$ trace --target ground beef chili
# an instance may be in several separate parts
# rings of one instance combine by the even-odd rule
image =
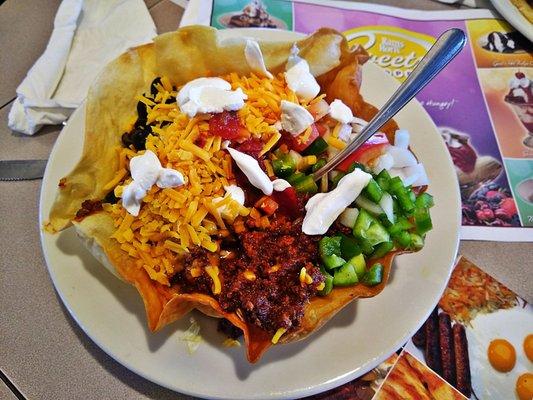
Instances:
[[[277,213],[270,217],[270,225],[267,229],[249,228],[239,234],[231,233],[221,241],[220,258],[214,262],[212,253],[198,248],[192,251],[182,260],[185,268],[172,278],[171,284],[178,286],[180,291],[186,293],[204,293],[212,295],[212,279],[204,272],[199,276],[193,277],[196,267],[218,263],[222,285],[221,292],[215,297],[224,311],[237,313],[247,322],[272,333],[281,328],[289,329],[298,327],[304,314],[305,305],[317,294],[317,286],[324,281],[319,269],[318,237],[308,236],[302,233],[301,218],[294,220],[281,213]],[[314,279],[312,284],[301,283],[299,278],[302,267],[306,268],[307,273]],[[229,332],[228,327],[220,326],[222,332]],[[231,331],[231,337],[239,334]]]
[[[81,204],[81,208],[77,211],[76,216],[76,220],[81,220],[87,216],[102,210],[102,202],[99,200],[86,200]]]

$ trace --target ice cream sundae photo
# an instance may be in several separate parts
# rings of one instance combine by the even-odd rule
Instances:
[[[286,29],[286,24],[282,21],[272,16],[267,12],[267,8],[261,0],[253,0],[242,8],[244,9],[237,12],[224,14],[219,19],[220,24],[229,28],[256,27]]]
[[[482,48],[489,51],[499,53],[515,53],[528,51],[531,47],[530,42],[522,35],[518,31],[506,32],[493,31],[480,39],[479,43]]]
[[[518,118],[529,133],[523,141],[523,144],[533,149],[533,82],[522,72],[516,72],[514,77],[509,82],[509,91],[504,99],[506,103],[510,105]]]

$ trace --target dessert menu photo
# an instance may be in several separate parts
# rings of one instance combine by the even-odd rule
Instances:
[[[467,33],[469,43],[458,57],[416,97],[435,122],[454,162],[462,199],[462,223],[461,238],[466,240],[533,241],[533,45],[507,23],[488,10],[416,11],[368,4],[331,1],[315,1],[311,4],[304,1],[266,0],[214,0],[210,2],[191,0],[182,20],[182,25],[201,23],[219,28],[254,27],[282,29],[310,33],[325,25],[343,32],[351,44],[359,44],[367,50],[373,61],[400,82],[405,79],[443,31],[453,27],[460,28]]]

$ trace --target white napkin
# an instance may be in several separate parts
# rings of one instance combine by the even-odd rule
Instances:
[[[86,96],[90,85],[100,71],[106,64],[131,47],[150,42],[156,34],[156,28],[143,0],[63,0],[54,19],[54,28],[47,47],[44,52],[29,71],[26,77],[17,89],[17,97],[13,104],[9,114],[8,125],[13,130],[31,135],[38,131],[44,124],[58,124],[65,121]]]

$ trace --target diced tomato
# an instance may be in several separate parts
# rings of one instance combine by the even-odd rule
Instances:
[[[346,172],[353,163],[356,162],[366,165],[368,165],[369,161],[375,158],[380,156],[383,152],[384,148],[389,144],[389,142],[385,134],[377,133],[368,140],[360,147],[352,153],[343,161],[338,165],[336,169],[341,171]]]
[[[312,115],[315,121],[317,121],[326,115],[329,111],[329,106],[328,104],[324,99],[312,104],[307,107],[307,111]]]
[[[279,212],[288,216],[291,218],[296,218],[300,216],[300,209],[298,205],[298,198],[295,190],[293,187],[289,187],[282,191],[273,191],[272,196],[279,207],[278,210]]]
[[[315,123],[315,125],[319,133],[319,136],[322,137],[327,133],[331,130],[330,129],[326,124],[322,123]]]
[[[259,154],[263,148],[264,144],[263,143],[260,139],[249,139],[237,145],[236,145],[235,149],[241,152],[249,155],[257,159],[259,158]]]
[[[255,207],[261,209],[265,214],[270,215],[271,215],[277,210],[279,206],[277,202],[273,200],[273,198],[269,196],[264,196],[255,203]]]
[[[219,136],[226,140],[232,140],[241,138],[245,138],[250,136],[249,132],[241,125],[239,118],[236,112],[231,112],[225,111],[221,113],[214,114],[209,121],[209,130],[212,135]]]
[[[288,140],[286,142],[289,148],[296,151],[300,153],[308,147],[316,138],[320,136],[319,131],[315,123],[311,125],[312,129],[311,133],[308,139],[304,142],[300,141],[304,133],[297,136],[293,136],[287,133],[286,136]]]

